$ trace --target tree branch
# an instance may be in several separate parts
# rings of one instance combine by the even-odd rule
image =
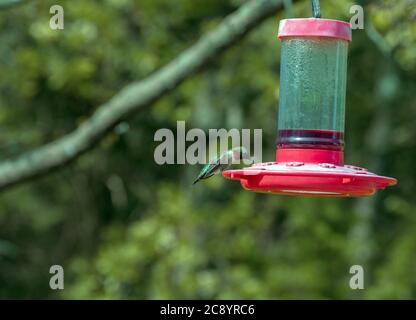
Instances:
[[[224,20],[216,29],[204,36],[193,46],[182,53],[168,64],[142,81],[132,83],[123,89],[108,102],[100,106],[92,116],[74,131],[54,141],[13,159],[0,162],[0,190],[38,176],[43,175],[72,161],[91,148],[107,133],[128,116],[148,106],[167,93],[175,88],[182,82],[193,74],[224,49],[234,43],[261,22],[282,8],[282,0],[254,0],[244,5]]]
[[[17,5],[23,4],[27,1],[25,0],[0,0],[0,9],[3,9]]]

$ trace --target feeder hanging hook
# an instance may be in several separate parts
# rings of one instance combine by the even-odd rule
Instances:
[[[320,1],[318,0],[311,0],[312,8],[313,17],[316,18],[321,18],[320,5]]]

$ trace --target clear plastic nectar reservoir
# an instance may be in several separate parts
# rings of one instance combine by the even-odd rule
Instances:
[[[311,21],[311,26],[316,26],[317,22],[324,25],[327,20],[334,24],[333,20],[313,19],[303,19],[296,26],[297,19],[282,21],[280,28],[279,37],[282,41],[281,60],[280,96],[278,118],[278,133],[277,148],[305,148],[342,150],[344,145],[344,130],[348,40],[341,37],[332,37],[314,36],[313,30],[309,30],[311,35],[302,31],[302,36],[296,36],[296,27],[304,25]],[[345,25],[341,24],[337,27],[342,29]],[[292,26],[287,25],[292,22]]]

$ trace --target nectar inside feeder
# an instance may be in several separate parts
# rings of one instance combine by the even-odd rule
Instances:
[[[287,19],[280,22],[278,37],[282,42],[281,57],[280,92],[276,162],[260,163],[243,169],[223,171],[223,176],[230,179],[239,180],[244,188],[251,191],[295,195],[336,196],[364,196],[374,194],[376,190],[396,184],[396,179],[377,175],[364,168],[344,164],[344,129],[347,59],[348,44],[351,39],[351,25],[345,21],[311,18],[303,19]]]

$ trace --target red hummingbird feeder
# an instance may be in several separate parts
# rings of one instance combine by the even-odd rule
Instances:
[[[251,191],[278,194],[320,196],[340,196],[347,197],[372,195],[378,190],[396,184],[396,179],[377,175],[364,168],[344,164],[344,130],[346,83],[348,44],[351,40],[351,28],[349,23],[343,21],[314,18],[305,18],[301,19],[287,19],[280,22],[278,36],[282,43],[281,55],[280,92],[278,119],[278,132],[276,158],[276,162],[259,163],[243,169],[223,171],[223,176],[229,179],[239,180],[244,188]]]

